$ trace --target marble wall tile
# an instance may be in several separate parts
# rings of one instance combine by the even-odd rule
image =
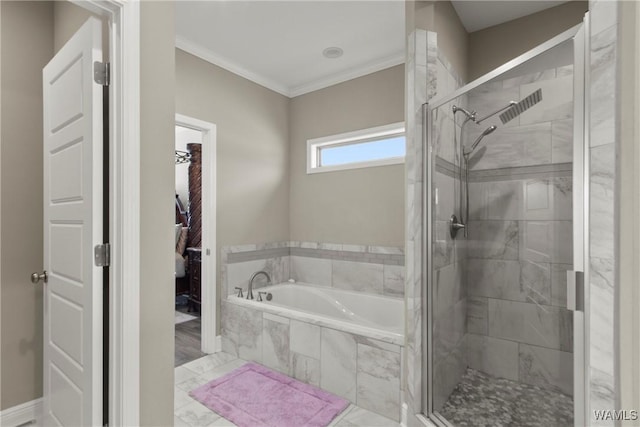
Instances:
[[[591,149],[590,204],[590,257],[613,259],[615,243],[614,238],[615,234],[614,225],[615,187],[615,144],[610,144]]]
[[[471,220],[517,220],[522,219],[523,195],[523,181],[517,180],[506,180],[504,181],[476,182],[471,182],[469,186],[469,207]]]
[[[433,272],[433,309],[436,316],[451,309],[457,303],[463,298],[464,274],[462,263],[454,263],[446,266]]]
[[[591,317],[589,334],[590,348],[590,358],[592,365],[600,371],[613,377],[615,373],[614,365],[615,355],[615,273],[614,259],[592,258],[590,260],[590,274],[591,278],[590,287],[590,313]]]
[[[400,414],[400,354],[371,347],[358,343],[357,350],[357,402],[358,406],[372,411],[399,422]]]
[[[274,315],[266,316],[269,313],[264,313],[263,324],[263,351],[262,362],[265,366],[286,374],[289,374],[290,350],[290,330],[289,319]],[[279,317],[279,320],[274,319]]]
[[[530,220],[572,220],[573,216],[572,203],[572,177],[553,177],[555,178],[533,179],[526,180],[523,187],[524,195],[523,213],[521,219]]]
[[[254,261],[249,261],[227,264],[227,284],[228,294],[235,294],[234,287],[242,287],[246,292],[250,278],[255,272],[265,270],[267,264],[267,260],[252,260]],[[259,283],[256,279],[256,284],[261,283],[264,279],[262,276]]]
[[[434,182],[435,216],[436,220],[447,221],[451,218],[450,217],[456,210],[458,203],[455,199],[459,192],[457,188],[458,182],[459,181],[441,172],[436,172],[434,175]]]
[[[519,101],[520,97],[520,86],[514,86],[503,88],[503,81],[497,81],[484,84],[469,92],[469,96],[468,100],[470,109],[476,111],[478,118],[482,118],[507,105],[512,101]],[[493,117],[482,122],[482,126],[498,125],[503,126],[497,114]],[[519,118],[516,118],[506,125],[508,126],[519,126]]]
[[[389,296],[400,297],[404,295],[405,266],[389,265],[383,265],[383,294]]]
[[[590,78],[591,82],[590,99],[590,119],[591,123],[590,143],[591,147],[615,143],[615,116],[616,82],[616,72],[617,26],[612,26],[607,29],[596,34],[592,32],[591,43],[591,71]]]
[[[467,351],[467,362],[469,367],[500,378],[506,378],[514,381],[518,381],[518,342],[505,340],[483,335],[469,334],[466,339]]]
[[[488,302],[487,298],[471,296],[467,297],[467,332],[473,334],[488,335]]]
[[[465,352],[462,344],[444,358],[434,363],[433,382],[433,399],[434,409],[439,412],[453,390],[459,382],[467,367]]]
[[[356,262],[348,261],[332,260],[332,286],[341,289],[381,294],[383,293],[383,284],[384,280],[383,273],[383,265],[379,264]]]
[[[448,356],[451,352],[461,347],[466,330],[466,323],[467,309],[466,298],[459,301],[452,307],[448,310],[434,316],[432,337],[433,343],[433,355],[434,363],[437,363]]]
[[[556,78],[556,69],[550,69],[540,72],[532,73],[512,78],[506,79],[502,81],[504,88],[519,87],[519,86],[535,82],[552,79]]]
[[[308,323],[291,319],[290,324],[290,350],[311,358],[318,359],[320,358],[321,329],[319,326]]]
[[[312,358],[292,351],[290,353],[290,373],[294,378],[311,385],[320,386],[320,363],[319,359]]]
[[[346,333],[327,328],[322,328],[321,339],[320,380],[320,386],[324,389],[354,402],[356,401],[356,376],[357,342],[351,334]]]
[[[518,244],[519,240],[518,225],[518,221],[468,221],[468,249],[470,258],[511,259],[518,259]]]
[[[307,283],[322,286],[331,286],[332,265],[331,260],[318,258],[291,256],[291,278],[299,282]]]
[[[483,141],[469,158],[470,169],[476,170],[546,164],[551,163],[551,122],[544,122],[523,126],[499,127],[496,131],[485,137]],[[468,141],[474,141],[487,128],[484,121],[480,127],[469,128]]]
[[[551,304],[560,307],[566,307],[567,301],[567,290],[566,286],[567,278],[566,272],[573,269],[573,264],[551,264]]]
[[[573,119],[567,119],[565,120],[560,120],[552,122],[552,163],[556,163],[573,162]]]
[[[613,375],[603,372],[595,367],[591,366],[589,373],[590,389],[588,398],[592,411],[589,424],[590,426],[599,427],[603,426],[610,427],[617,425],[613,420],[596,420],[594,415],[593,410],[611,410],[616,408],[616,401],[615,378]]]
[[[450,225],[449,221],[435,221],[434,226],[434,235],[435,239],[433,243],[433,264],[435,269],[441,268],[452,263],[454,260],[454,244],[450,234]],[[419,262],[418,265],[422,265]]]
[[[475,296],[526,302],[534,302],[549,305],[551,298],[550,264],[546,263],[539,263],[527,261],[514,261],[469,259],[468,264],[468,288],[469,294]]]
[[[490,336],[559,350],[572,351],[573,343],[573,324],[571,312],[563,308],[526,303],[493,299],[488,299],[488,328]]]
[[[572,263],[573,259],[573,226],[571,221],[521,221],[519,229],[519,243],[520,247],[519,252],[520,259],[525,260],[541,262],[558,263]]]
[[[592,0],[589,7],[591,18],[591,34],[596,35],[618,23],[618,2],[609,0]]]
[[[573,76],[564,76],[558,78],[522,85],[520,89],[519,99],[523,99],[538,89],[542,88],[542,100],[536,105],[521,114],[520,119],[520,124],[522,125],[560,120],[572,118],[573,114]]]
[[[439,108],[433,111],[432,119],[435,126],[433,129],[433,150],[435,155],[451,163],[456,163],[459,157],[459,139],[460,131],[451,117],[451,111],[447,105]]]
[[[566,352],[524,344],[519,344],[519,380],[525,383],[539,386],[545,388],[557,389],[568,395],[573,395],[573,353]]]
[[[572,206],[572,177],[561,177],[548,178],[477,182],[470,183],[470,219],[475,220],[571,220],[573,215]]]
[[[245,360],[249,360],[262,363],[262,356],[263,320],[261,311],[251,309],[222,301],[221,306],[221,324],[223,340],[223,351],[229,353]]]

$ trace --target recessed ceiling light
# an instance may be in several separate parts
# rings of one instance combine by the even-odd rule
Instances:
[[[338,47],[329,47],[323,50],[323,55],[327,58],[334,59],[339,57],[343,55],[343,49],[342,49]]]

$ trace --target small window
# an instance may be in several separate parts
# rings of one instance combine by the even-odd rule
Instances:
[[[405,133],[404,122],[325,137],[314,139],[307,141],[307,173],[313,173],[397,164],[403,163],[405,158]]]

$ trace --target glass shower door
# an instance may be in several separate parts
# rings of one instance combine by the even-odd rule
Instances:
[[[423,395],[426,415],[441,425],[520,425],[565,426],[582,421],[574,418],[574,368],[582,373],[582,311],[568,311],[567,272],[584,267],[574,263],[574,248],[582,255],[582,153],[574,151],[574,139],[580,151],[582,146],[583,101],[573,86],[583,84],[583,59],[574,53],[583,49],[582,32],[576,28],[455,92],[452,96],[430,104],[427,114],[428,152],[427,159],[427,272],[425,388]],[[574,355],[574,328],[577,333],[579,351]],[[580,396],[577,403],[579,417],[582,412]],[[578,380],[578,397],[583,391]]]

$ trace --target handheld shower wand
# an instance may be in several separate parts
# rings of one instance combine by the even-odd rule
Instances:
[[[484,130],[480,135],[474,142],[468,150],[463,147],[463,155],[466,157],[474,151],[477,146],[482,140],[485,136],[490,134],[496,130],[498,128],[494,125],[493,125]]]

